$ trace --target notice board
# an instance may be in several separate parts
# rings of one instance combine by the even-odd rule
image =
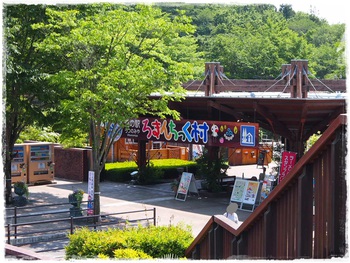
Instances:
[[[260,185],[260,181],[253,181],[242,179],[236,179],[232,192],[230,202],[233,202],[238,203],[239,207],[237,207],[241,210],[246,210],[253,211],[255,207],[255,204]],[[244,209],[245,205],[250,205],[248,206],[252,209]]]
[[[195,180],[192,173],[184,172],[183,172],[181,177],[177,192],[175,198],[176,200],[185,201],[187,196],[188,192],[194,192],[198,194],[198,190],[195,184]]]
[[[241,203],[243,200],[243,195],[245,191],[246,187],[247,180],[241,179],[236,179],[235,182],[231,196],[231,202],[236,202]]]

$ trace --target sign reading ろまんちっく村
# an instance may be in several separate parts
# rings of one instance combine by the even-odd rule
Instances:
[[[177,121],[170,119],[142,118],[140,119],[134,119],[129,121],[129,127],[125,128],[123,131],[122,137],[133,138],[141,140],[151,140],[200,144],[211,146],[238,147],[242,146],[247,147],[255,147],[258,142],[258,132],[259,126],[255,123],[229,122],[213,121],[187,120]]]

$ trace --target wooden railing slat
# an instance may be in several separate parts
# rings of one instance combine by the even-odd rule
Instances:
[[[345,139],[345,127],[347,119],[346,115],[339,115],[332,123],[310,150],[302,156],[292,169],[287,176],[237,229],[234,228],[234,223],[222,215],[216,215],[211,218],[197,237],[186,251],[186,256],[190,255],[200,244],[200,259],[238,259],[242,258],[271,259],[328,258],[333,254],[345,254],[345,233],[335,233],[340,228],[345,228],[344,220],[345,216],[346,191],[345,182],[345,158],[342,149]],[[340,208],[335,207],[336,202],[340,203]],[[334,244],[339,244],[340,248],[336,249]],[[340,195],[336,194],[339,187]],[[341,160],[334,160],[335,156]],[[341,241],[336,242],[338,236]]]

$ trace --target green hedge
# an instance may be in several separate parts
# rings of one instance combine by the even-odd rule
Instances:
[[[173,179],[178,177],[178,172],[177,168],[183,167],[185,171],[190,172],[195,174],[197,169],[197,164],[193,161],[188,161],[177,159],[162,159],[158,160],[151,160],[151,162],[155,168],[163,170],[163,175],[161,179]],[[137,170],[137,164],[133,161],[129,161],[125,162],[106,163],[105,168],[101,176],[105,179],[110,181],[119,182],[123,182],[130,181],[131,179],[130,173]]]
[[[185,255],[185,251],[189,246],[193,240],[190,226],[185,226],[181,223],[176,226],[155,226],[145,227],[141,226],[123,229],[113,228],[106,230],[93,231],[85,227],[77,230],[74,234],[69,235],[69,244],[65,247],[66,259],[106,258],[128,258],[132,259],[145,258],[164,258],[171,254],[172,257],[183,258]]]

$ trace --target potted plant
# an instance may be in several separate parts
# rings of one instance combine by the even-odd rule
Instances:
[[[82,216],[82,212],[81,205],[83,199],[84,191],[81,189],[77,189],[72,192],[74,193],[69,194],[68,199],[70,201],[68,202],[74,206],[70,208],[70,215],[74,217],[77,216]]]
[[[13,186],[15,194],[19,195],[18,196],[14,201],[15,201],[15,205],[20,206],[26,205],[28,196],[29,196],[29,191],[28,186],[25,182],[21,181],[17,182],[15,182]]]

